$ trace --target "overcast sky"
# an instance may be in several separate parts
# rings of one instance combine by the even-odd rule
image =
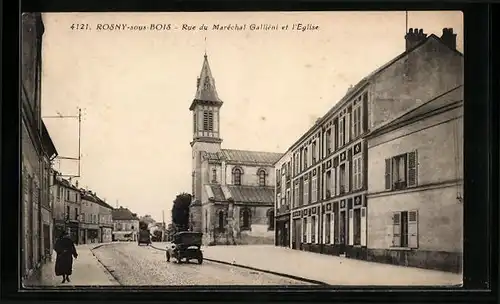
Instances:
[[[346,93],[349,85],[355,84],[369,73],[404,51],[405,12],[385,12],[239,13],[50,13],[44,14],[45,31],[43,45],[42,116],[77,115],[77,107],[82,108],[83,115],[81,136],[81,175],[79,185],[88,187],[114,207],[117,203],[141,215],[150,214],[159,222],[165,210],[165,222],[170,222],[171,204],[177,193],[191,191],[191,152],[189,143],[192,138],[192,115],[188,108],[195,94],[196,84],[206,49],[219,96],[224,102],[221,112],[221,130],[224,148],[283,152]],[[443,27],[452,27],[457,34],[458,50],[463,51],[463,21],[461,12],[409,12],[408,26],[422,28],[426,33],[440,36]],[[61,157],[78,157],[78,125],[76,119],[46,119],[46,124]],[[168,31],[96,31],[97,25],[106,23],[148,26],[153,23],[171,24],[179,28]],[[251,23],[289,25],[289,30],[250,31],[248,27]],[[247,24],[246,31],[212,31],[212,24]],[[62,161],[55,166],[65,174],[76,174],[76,162]],[[301,32],[290,30],[294,23],[319,25],[317,30]],[[182,24],[208,25],[209,31],[181,31]],[[71,30],[71,24],[89,24],[90,30]]]

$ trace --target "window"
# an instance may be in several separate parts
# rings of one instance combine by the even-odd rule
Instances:
[[[392,247],[418,248],[418,211],[415,210],[411,211],[407,211],[397,212],[393,213],[392,220],[393,223],[392,228]]]
[[[261,169],[261,171],[260,169],[258,173],[259,181],[259,186],[265,186],[266,184],[266,174],[265,170]]]
[[[288,161],[287,163],[286,172],[286,176],[287,180],[289,180],[291,176],[291,161]]]
[[[339,141],[338,143],[339,147],[343,146],[345,142],[345,136],[344,132],[345,128],[345,118],[343,117],[339,119],[338,133],[339,135]]]
[[[211,111],[206,111],[202,114],[204,115],[203,124],[203,130],[206,131],[213,131],[213,112]]]
[[[333,196],[334,193],[332,193],[331,188],[331,170],[330,170],[325,173],[324,187],[325,197],[327,199]]]
[[[193,132],[196,132],[197,130],[197,117],[196,113],[194,113],[193,120]]]
[[[240,230],[248,230],[250,229],[251,215],[250,210],[247,208],[243,208],[242,210],[241,208],[240,214],[241,220],[240,218],[241,226]]]
[[[70,218],[70,206],[66,206],[66,219],[69,220]]]
[[[330,243],[330,239],[331,231],[330,232],[331,225],[330,220],[331,222],[331,214],[329,213],[324,215],[325,221],[324,219],[324,224],[323,228],[324,232],[324,238],[323,242],[326,244]]]
[[[78,220],[78,208],[74,208],[75,215],[74,219],[77,220]]]
[[[70,192],[68,189],[66,192],[66,200],[69,201],[70,201]]]
[[[358,137],[361,133],[362,130],[361,125],[361,109],[362,111],[361,105],[357,105],[359,106],[354,107],[351,114],[352,116],[352,120],[351,118],[352,124],[352,137],[354,138]]]
[[[316,141],[313,141],[312,146],[312,164],[315,164],[317,160],[317,146]]]
[[[286,201],[285,199],[287,206],[290,206],[290,189],[287,189],[286,192]]]
[[[311,227],[312,225],[311,234],[311,243],[315,243],[316,241],[316,226],[317,222],[316,220],[316,216],[312,216],[311,219]]]
[[[297,153],[296,152],[294,161],[295,171],[294,173],[295,175],[299,173],[299,154]]]
[[[346,186],[346,166],[345,164],[341,164],[339,168],[339,192],[340,194],[344,194],[347,191]]]
[[[213,168],[212,171],[212,183],[216,183],[217,181],[217,172],[216,168]]]
[[[360,245],[361,243],[361,210],[360,208],[355,208],[357,209],[354,209],[354,220],[353,224],[354,232],[353,238],[354,236],[354,245]]]
[[[236,185],[241,185],[241,177],[242,173],[241,169],[237,168],[234,168],[233,171],[233,184]]]
[[[312,178],[311,184],[312,182],[311,189],[311,199],[313,203],[317,201],[317,178],[318,177],[314,176]]]
[[[400,190],[404,189],[408,187],[415,187],[417,184],[417,151],[413,151],[408,153],[396,156],[385,160],[385,188],[388,190]]]
[[[307,234],[308,236],[308,224],[307,217],[306,217],[304,218],[303,219],[303,224],[302,228],[303,234],[302,241],[303,243],[307,243],[308,241]]]
[[[304,181],[303,196],[303,202],[304,204],[308,204],[309,202],[309,181],[307,180]]]
[[[223,231],[225,227],[224,222],[225,222],[224,215],[224,211],[222,210],[221,209],[218,213],[218,229],[219,231]]]
[[[294,190],[294,207],[298,207],[299,205],[299,194],[300,196],[299,189],[299,184],[296,182]]]
[[[326,133],[325,142],[327,156],[331,154],[332,153],[331,136],[331,129],[328,129]]]
[[[281,206],[281,193],[278,193],[277,196],[276,200],[277,208],[279,209]]]
[[[308,166],[308,150],[309,149],[305,148],[303,150],[303,167],[305,170]]]
[[[269,231],[273,231],[274,229],[275,223],[274,216],[274,211],[273,209],[269,209],[267,213],[268,223],[268,229]]]
[[[361,189],[363,185],[362,178],[362,157],[360,156],[358,157],[353,159],[353,174],[354,190],[356,190]]]

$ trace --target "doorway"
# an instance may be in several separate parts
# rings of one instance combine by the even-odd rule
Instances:
[[[300,244],[301,245],[302,232],[301,221],[300,219],[296,219],[293,221],[294,229],[294,237],[292,245],[292,249],[299,249],[301,248]]]
[[[339,247],[339,252],[340,254],[344,254],[345,252],[345,248],[347,240],[346,237],[347,232],[346,221],[346,212],[345,210],[340,212],[339,225],[339,238],[340,242]]]

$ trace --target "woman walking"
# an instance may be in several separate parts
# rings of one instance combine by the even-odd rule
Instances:
[[[71,282],[69,277],[72,273],[73,257],[77,258],[78,255],[73,241],[69,238],[68,234],[65,230],[56,242],[54,249],[56,251],[57,255],[55,266],[55,272],[56,276],[63,276],[62,283]]]

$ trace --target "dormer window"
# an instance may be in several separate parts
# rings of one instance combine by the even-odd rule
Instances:
[[[214,167],[212,170],[212,183],[217,183],[217,171]]]

